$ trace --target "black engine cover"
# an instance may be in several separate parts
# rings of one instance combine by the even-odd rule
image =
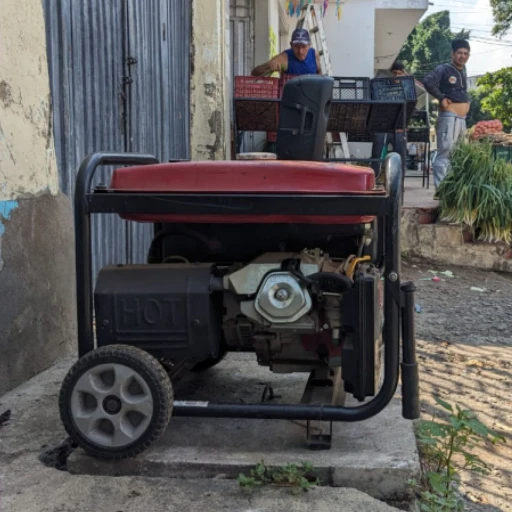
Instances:
[[[158,357],[180,360],[200,360],[217,357],[219,350],[222,332],[221,328],[222,310],[221,304],[210,291],[210,283],[212,272],[211,264],[161,264],[157,265],[123,265],[106,267],[101,270],[98,277],[94,297],[98,346],[120,343],[139,347]]]

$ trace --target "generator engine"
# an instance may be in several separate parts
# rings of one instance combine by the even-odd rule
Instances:
[[[343,259],[333,259],[319,249],[306,249],[298,253],[266,253],[247,264],[224,265],[211,263],[188,264],[184,263],[106,267],[100,272],[95,292],[98,345],[125,343],[138,346],[156,355],[163,353],[177,360],[192,359],[200,362],[218,358],[226,351],[255,351],[259,363],[278,373],[310,372],[316,369],[342,367],[346,390],[361,400],[375,393],[380,372],[381,330],[380,271],[366,258],[351,257]]]

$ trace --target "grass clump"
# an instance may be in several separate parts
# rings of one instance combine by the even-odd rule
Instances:
[[[276,468],[270,468],[265,465],[264,461],[257,464],[255,468],[251,470],[249,475],[240,474],[237,479],[240,486],[245,490],[251,492],[255,487],[265,485],[277,485],[290,487],[292,494],[297,494],[301,492],[306,492],[320,484],[320,480],[312,475],[316,472],[311,463],[304,463],[299,466],[295,464],[289,464]]]

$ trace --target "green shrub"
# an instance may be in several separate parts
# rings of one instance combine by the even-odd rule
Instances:
[[[467,143],[463,142],[457,146],[451,158],[451,170],[440,185],[436,194],[441,204],[440,218],[445,221],[469,225],[477,235],[478,240],[493,242],[504,241],[508,243],[512,242],[512,164],[493,157],[493,149],[491,143]]]
[[[455,411],[452,405],[437,397],[436,402],[448,412],[445,421],[421,421],[417,433],[419,446],[422,458],[423,473],[421,482],[410,482],[419,494],[421,512],[437,512],[460,511],[464,508],[458,493],[460,482],[459,470],[467,470],[485,475],[489,469],[486,463],[471,451],[476,447],[484,445],[487,441],[495,444],[506,440],[486,427],[471,411],[462,409],[457,405]]]

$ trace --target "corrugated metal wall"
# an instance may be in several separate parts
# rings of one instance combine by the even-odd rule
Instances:
[[[74,0],[44,0],[46,23],[47,45],[54,117],[54,131],[56,154],[62,192],[74,198],[75,179],[80,163],[92,151],[124,151],[124,146],[121,94],[121,82],[123,74],[122,9],[122,0],[78,2]],[[93,246],[95,275],[98,268],[108,263],[125,262],[126,223],[113,216],[97,216],[93,220]],[[108,168],[97,177],[96,183],[106,180]]]
[[[47,44],[54,117],[54,135],[61,190],[73,198],[76,174],[83,159],[92,151],[139,151],[155,154],[162,162],[172,158],[189,158],[189,57],[191,25],[189,0],[43,0],[46,22]],[[144,262],[153,227],[126,223],[111,215],[95,215],[93,227],[94,274],[107,263]],[[110,169],[106,169],[95,182],[109,182]],[[123,84],[124,77],[131,77],[131,84]],[[129,57],[135,58],[135,64],[129,64]]]
[[[189,99],[190,31],[185,28],[191,26],[190,11],[190,0],[128,0],[128,56],[136,62],[128,68],[133,82],[129,89],[128,127],[129,139],[128,146],[130,151],[154,154],[161,161],[167,161],[172,158],[189,159]],[[132,262],[144,262],[152,235],[152,228],[146,225],[133,223],[129,226],[128,237],[128,255]]]

